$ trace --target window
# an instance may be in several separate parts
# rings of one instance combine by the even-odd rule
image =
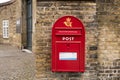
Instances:
[[[9,25],[9,21],[7,20],[3,20],[3,38],[9,38],[9,30],[8,29]]]

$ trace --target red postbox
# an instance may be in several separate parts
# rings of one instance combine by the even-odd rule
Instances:
[[[57,20],[53,26],[52,31],[52,71],[55,72],[84,72],[85,68],[85,32],[84,27],[81,21],[78,19],[72,16],[65,16]]]

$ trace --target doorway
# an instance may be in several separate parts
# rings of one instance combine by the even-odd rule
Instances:
[[[27,34],[26,38],[27,36],[26,48],[30,50],[32,50],[32,0],[26,0],[26,17],[27,23],[26,21],[27,25],[26,24],[27,28],[26,26],[27,30],[26,28]]]

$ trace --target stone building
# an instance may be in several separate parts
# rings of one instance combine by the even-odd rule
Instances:
[[[39,80],[119,80],[120,78],[120,25],[120,18],[119,20],[120,14],[120,1],[118,0],[64,0],[12,0],[8,3],[4,4],[0,4],[0,43],[8,44],[12,45],[17,46],[20,48],[26,48],[33,51],[32,52],[36,54],[36,79]],[[80,19],[83,23],[85,27],[86,35],[86,39],[85,44],[86,42],[85,53],[86,53],[85,60],[85,71],[84,73],[62,72],[52,72],[51,69],[51,35],[52,27],[55,21],[61,17],[68,15],[74,16]],[[8,36],[4,38],[3,31],[3,22],[9,22],[8,31]]]
[[[21,1],[18,0],[19,2],[12,0],[12,1],[5,3],[0,4],[0,43],[9,44],[16,45],[17,46],[21,46],[21,34],[17,33],[16,32],[16,20],[20,18],[21,16],[21,7],[19,6],[22,6],[18,3]]]

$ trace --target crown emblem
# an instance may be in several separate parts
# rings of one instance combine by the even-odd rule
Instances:
[[[67,17],[69,18],[66,18],[66,21],[64,21],[65,26],[69,27],[73,27],[72,26],[71,18]]]

